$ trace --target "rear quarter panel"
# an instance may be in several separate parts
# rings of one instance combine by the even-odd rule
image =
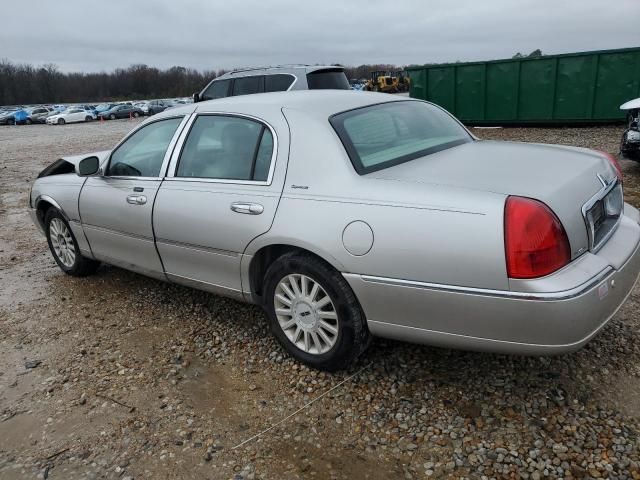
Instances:
[[[504,195],[445,186],[374,179],[356,174],[340,141],[328,122],[311,118],[299,111],[284,109],[291,131],[290,157],[284,191],[271,230],[252,242],[245,253],[251,255],[264,246],[279,243],[299,246],[318,254],[342,272],[362,274],[425,282],[508,290],[504,253],[503,225]],[[356,220],[366,222],[373,231],[373,246],[366,255],[356,256],[348,252],[343,243],[343,233],[346,226]]]

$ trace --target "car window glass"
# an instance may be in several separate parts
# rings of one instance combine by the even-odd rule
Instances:
[[[259,122],[242,118],[226,116],[204,115],[197,118],[186,140],[179,162],[176,177],[184,177],[241,180],[258,180],[263,181],[267,179],[273,147],[273,142],[270,131]]]
[[[263,132],[259,147],[257,152],[253,179],[259,181],[267,181],[273,152],[273,138],[271,132],[265,128]]]
[[[202,100],[208,100],[222,98],[228,96],[229,84],[230,80],[222,80],[218,81],[214,81],[205,91],[202,95]]]
[[[160,175],[160,171],[166,151],[175,132],[183,118],[179,117],[159,121],[146,125],[132,135],[113,152],[107,173],[108,176],[131,176],[156,177]]]
[[[292,75],[286,74],[277,74],[273,75],[265,75],[265,92],[270,92],[285,91],[291,86],[295,79]]]
[[[264,92],[263,83],[263,76],[251,76],[247,77],[236,78],[234,82],[233,89],[233,96],[260,93]]]
[[[349,90],[350,86],[345,73],[341,70],[330,70],[326,69],[312,72],[307,74],[307,81],[309,90],[322,89],[336,89]]]
[[[330,121],[343,143],[352,162],[358,173],[364,174],[411,160],[468,142],[473,141],[468,132],[446,112],[435,106],[424,102],[398,101],[353,110],[334,115]]]

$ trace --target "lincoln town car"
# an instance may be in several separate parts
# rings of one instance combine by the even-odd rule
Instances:
[[[615,158],[608,153],[566,146],[479,140],[447,111],[432,103],[379,93],[322,90],[256,94],[219,99],[171,108],[139,124],[111,150],[59,158],[42,172],[32,186],[29,202],[32,219],[45,235],[54,260],[65,274],[83,277],[95,272],[102,263],[263,306],[274,336],[293,357],[313,367],[328,370],[344,369],[354,362],[376,336],[444,347],[528,355],[556,354],[574,351],[589,342],[609,321],[630,294],[640,271],[640,213],[623,200],[623,177]]]

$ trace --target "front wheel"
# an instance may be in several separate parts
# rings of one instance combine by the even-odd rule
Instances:
[[[116,118],[115,114],[110,114],[109,118],[112,120],[115,120]]]
[[[30,125],[34,122],[29,118],[27,118],[25,122],[28,125]]]
[[[70,275],[81,277],[89,275],[95,272],[99,266],[99,262],[82,256],[75,237],[68,223],[59,211],[54,208],[50,208],[45,215],[45,228],[47,240],[50,250],[56,262],[63,272]]]
[[[368,346],[370,336],[362,310],[352,290],[341,274],[318,258],[307,254],[292,252],[279,257],[270,267],[265,276],[265,305],[269,318],[272,331],[277,339],[292,356],[311,367],[323,370],[332,371],[348,368]]]
[[[93,119],[94,118],[90,116],[86,116],[85,118],[85,122],[91,122]]]
[[[139,117],[139,113],[137,112],[133,112],[133,116],[134,118],[138,118]]]
[[[64,119],[60,118],[59,120],[58,118],[58,125],[65,125],[65,123],[66,123]]]

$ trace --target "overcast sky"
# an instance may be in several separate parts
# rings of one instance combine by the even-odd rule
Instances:
[[[640,0],[324,0],[320,1],[288,0],[6,0],[0,5],[3,21],[0,30],[0,59],[37,64],[56,63],[63,71],[100,71],[142,63],[163,68],[178,65],[203,69],[211,69],[291,63],[340,63],[350,65],[369,63],[403,64],[492,59],[510,57],[518,51],[527,53],[539,47],[546,54],[640,46]]]

